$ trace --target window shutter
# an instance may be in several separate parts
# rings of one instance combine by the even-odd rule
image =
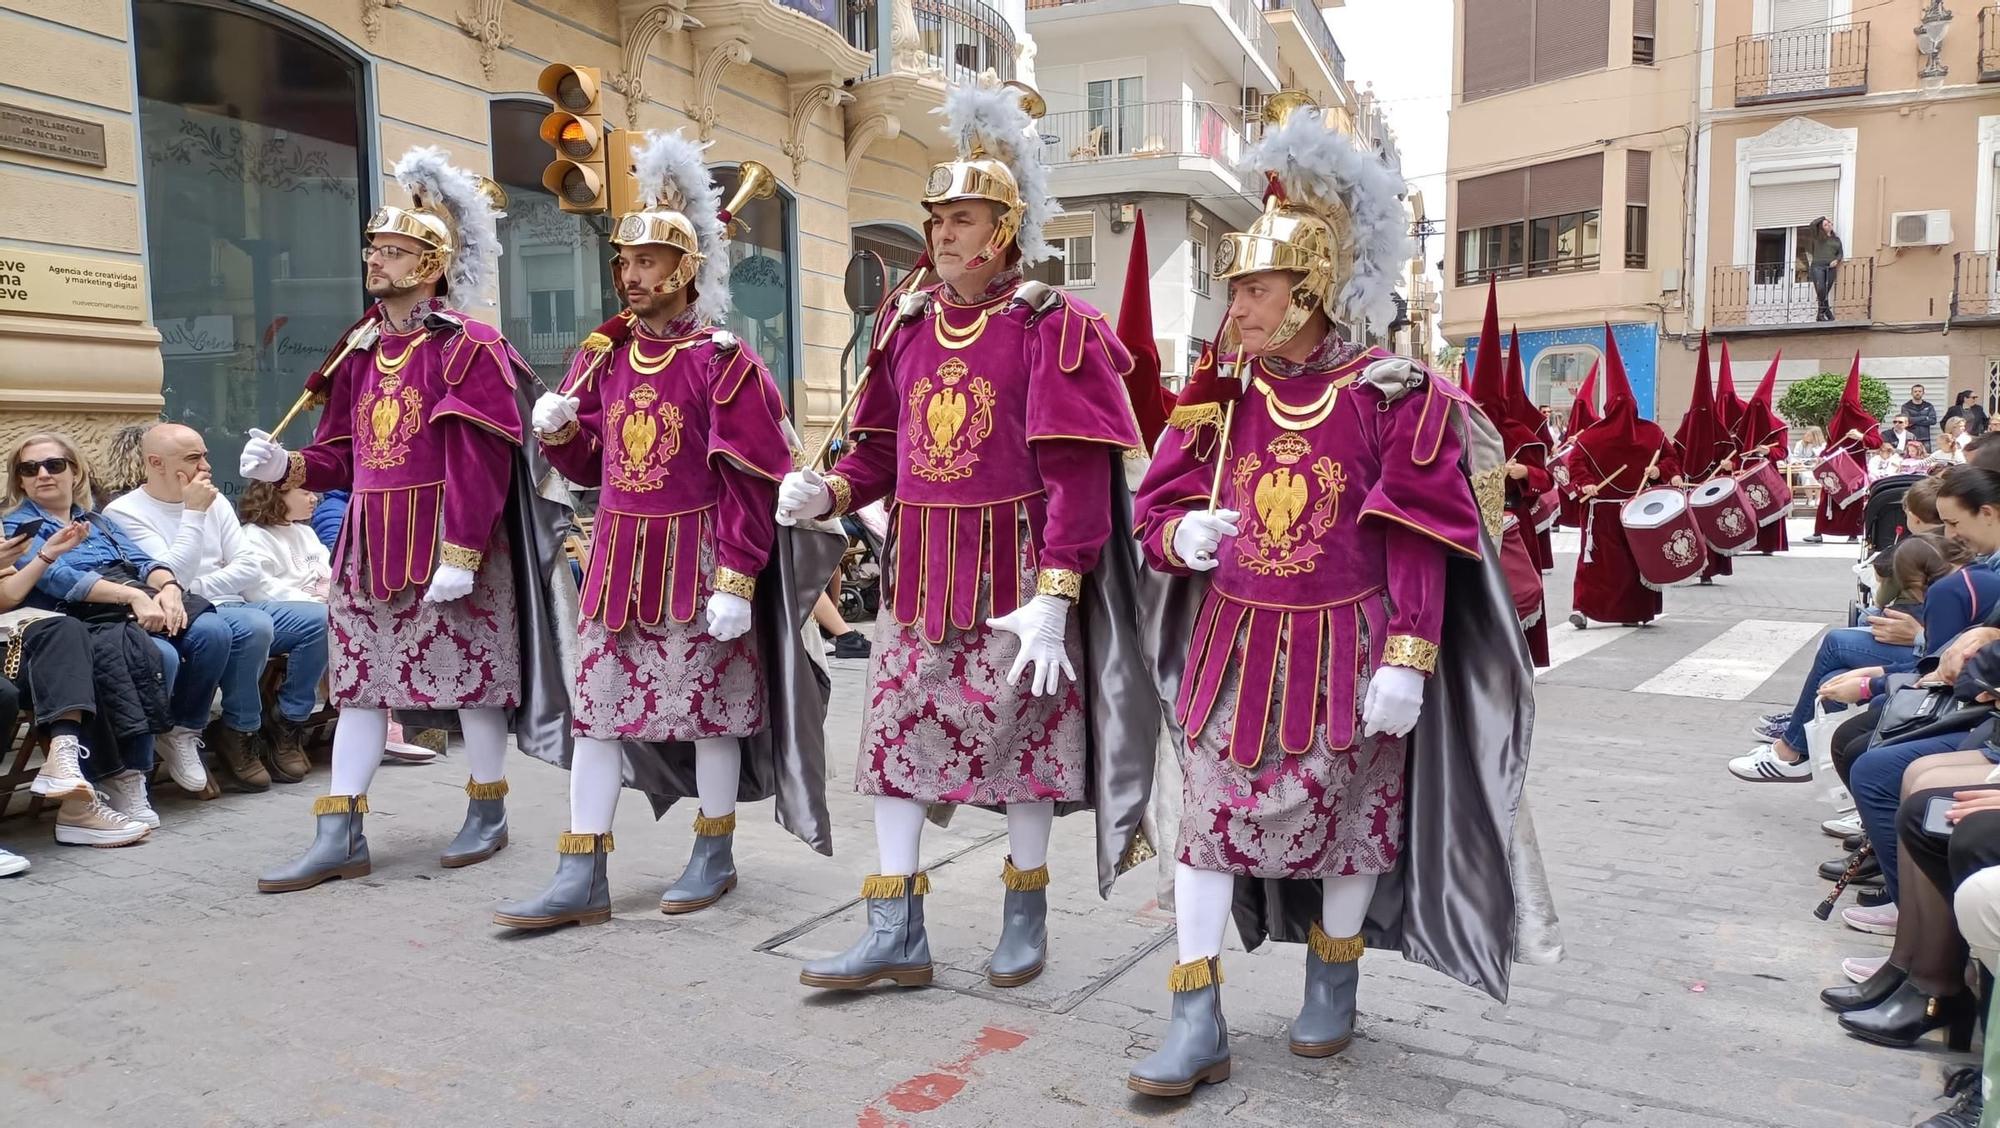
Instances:
[[[1632,150],[1627,152],[1626,186],[1627,204],[1645,206],[1650,203],[1650,151]]]
[[[1526,219],[1527,169],[1515,169],[1462,180],[1457,183],[1457,229],[1468,230]]]
[[[1750,186],[1751,223],[1753,229],[1788,228],[1807,225],[1820,217],[1833,215],[1837,204],[1838,172],[1834,169],[1809,169],[1790,172],[1752,174]]]
[[[1088,211],[1058,214],[1047,222],[1044,228],[1044,237],[1051,242],[1059,239],[1094,236],[1096,212]]]
[[[1829,0],[1772,0],[1772,30],[1778,32],[1797,30],[1824,26],[1828,22],[1830,14]]]
[[[1655,35],[1655,0],[1634,0],[1633,11],[1633,31],[1635,36],[1650,37]]]
[[[1463,13],[1462,80],[1464,98],[1472,99],[1527,86],[1532,80],[1533,21],[1535,0],[1481,0],[1460,6]]]
[[[1609,0],[1534,0],[1533,82],[1539,83],[1603,68],[1607,65],[1609,32]]]
[[[1528,214],[1531,219],[1600,209],[1603,195],[1603,153],[1594,154],[1533,166],[1528,172]]]

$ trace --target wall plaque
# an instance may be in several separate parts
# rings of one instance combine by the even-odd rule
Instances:
[[[107,166],[104,126],[99,123],[6,103],[0,103],[0,147],[100,168]]]
[[[52,254],[0,247],[0,312],[95,318],[139,322],[146,320],[143,266],[139,262]]]

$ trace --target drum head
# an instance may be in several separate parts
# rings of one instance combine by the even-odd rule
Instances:
[[[1636,528],[1655,528],[1666,524],[1678,517],[1687,510],[1687,498],[1680,490],[1669,488],[1657,488],[1643,492],[1627,503],[1622,512],[1623,525]]]
[[[1699,507],[1720,503],[1734,497],[1738,488],[1735,478],[1724,477],[1710,480],[1695,489],[1690,498],[1690,504]]]

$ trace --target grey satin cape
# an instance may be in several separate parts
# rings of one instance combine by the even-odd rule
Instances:
[[[1505,1000],[1513,961],[1544,963],[1561,958],[1555,913],[1523,796],[1534,717],[1533,670],[1491,534],[1482,526],[1482,560],[1451,557],[1447,563],[1446,605],[1437,670],[1429,677],[1419,724],[1408,740],[1404,847],[1395,869],[1379,878],[1362,933],[1368,946],[1400,951],[1403,956]],[[1171,734],[1182,756],[1187,756],[1186,736],[1171,714],[1189,647],[1188,633],[1207,591],[1207,579],[1150,573],[1153,598],[1148,641]],[[1319,880],[1237,878],[1233,914],[1246,948],[1254,950],[1267,939],[1303,943],[1324,909]],[[1457,418],[1468,474],[1491,471],[1503,461],[1497,433],[1479,412],[1461,403]]]

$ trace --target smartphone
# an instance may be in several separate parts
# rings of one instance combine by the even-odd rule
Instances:
[[[1946,812],[1958,802],[1954,797],[1947,795],[1935,796],[1928,800],[1922,826],[1926,833],[1942,837],[1950,837],[1955,825],[1946,820]]]
[[[31,540],[40,533],[46,524],[46,520],[38,518],[22,522],[6,539],[12,541],[22,541]]]

